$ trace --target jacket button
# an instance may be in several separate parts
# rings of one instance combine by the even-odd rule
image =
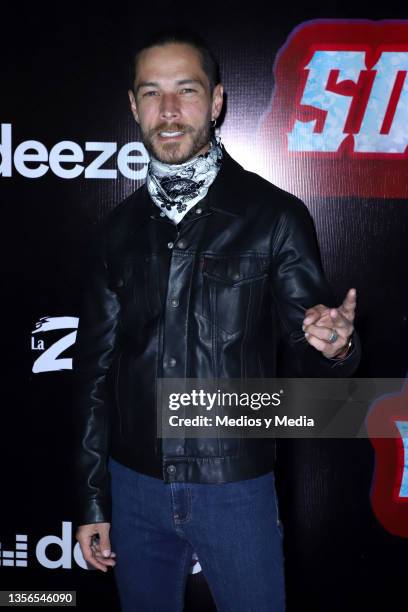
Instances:
[[[168,242],[167,246],[168,246],[169,249],[172,249],[174,245],[174,243],[172,242]]]
[[[238,272],[236,272],[232,274],[232,279],[235,280],[239,280],[241,276]]]
[[[161,213],[160,211],[160,217],[165,217],[166,215],[166,213],[162,211]]]
[[[176,298],[172,298],[170,301],[171,306],[174,307],[178,307],[179,305],[179,300]]]
[[[175,358],[170,358],[168,362],[169,367],[175,367],[177,362]]]
[[[172,474],[174,474],[176,472],[176,468],[175,465],[168,465],[167,468],[167,473]]]
[[[123,278],[118,278],[116,281],[116,286],[118,287],[122,287],[124,285],[124,281]]]
[[[177,243],[177,247],[181,249],[185,249],[187,245],[187,241],[183,239],[180,239]]]
[[[202,213],[202,209],[201,208],[197,208],[196,210],[196,214],[201,214]]]

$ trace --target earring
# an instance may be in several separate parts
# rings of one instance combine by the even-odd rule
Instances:
[[[216,127],[217,120],[215,119],[213,119],[211,123],[211,127],[214,128]]]

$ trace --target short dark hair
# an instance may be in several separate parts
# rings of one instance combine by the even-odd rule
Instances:
[[[133,52],[130,68],[130,87],[133,92],[136,75],[136,69],[138,60],[140,55],[144,50],[157,46],[162,46],[173,43],[190,45],[199,53],[203,70],[207,76],[210,84],[211,92],[217,84],[221,82],[220,71],[218,62],[206,41],[199,35],[191,30],[181,29],[165,29],[148,36],[138,48]]]

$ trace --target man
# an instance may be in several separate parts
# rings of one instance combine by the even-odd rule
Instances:
[[[256,378],[276,376],[278,339],[281,335],[289,353],[293,371],[302,376],[349,376],[358,365],[360,348],[353,326],[356,292],[351,288],[339,308],[327,307],[334,302],[321,267],[312,221],[305,206],[296,198],[243,169],[229,155],[212,131],[222,109],[223,91],[216,62],[205,44],[195,37],[177,33],[156,36],[136,54],[133,86],[129,92],[131,109],[150,157],[147,182],[109,215],[92,244],[84,287],[84,300],[79,324],[75,368],[77,375],[79,508],[77,537],[86,561],[101,571],[114,567],[123,610],[182,611],[184,586],[192,554],[195,550],[219,611],[280,611],[284,609],[284,580],[281,525],[274,482],[274,450],[270,440],[189,439],[179,442],[157,438],[155,392],[157,378]]]

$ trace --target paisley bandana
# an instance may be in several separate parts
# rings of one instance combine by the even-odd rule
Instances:
[[[217,136],[212,138],[209,151],[181,164],[165,164],[152,157],[148,166],[147,187],[150,195],[155,204],[176,224],[180,221],[189,210],[199,201],[204,198],[216,177],[221,166],[222,158],[222,147],[220,138]]]

